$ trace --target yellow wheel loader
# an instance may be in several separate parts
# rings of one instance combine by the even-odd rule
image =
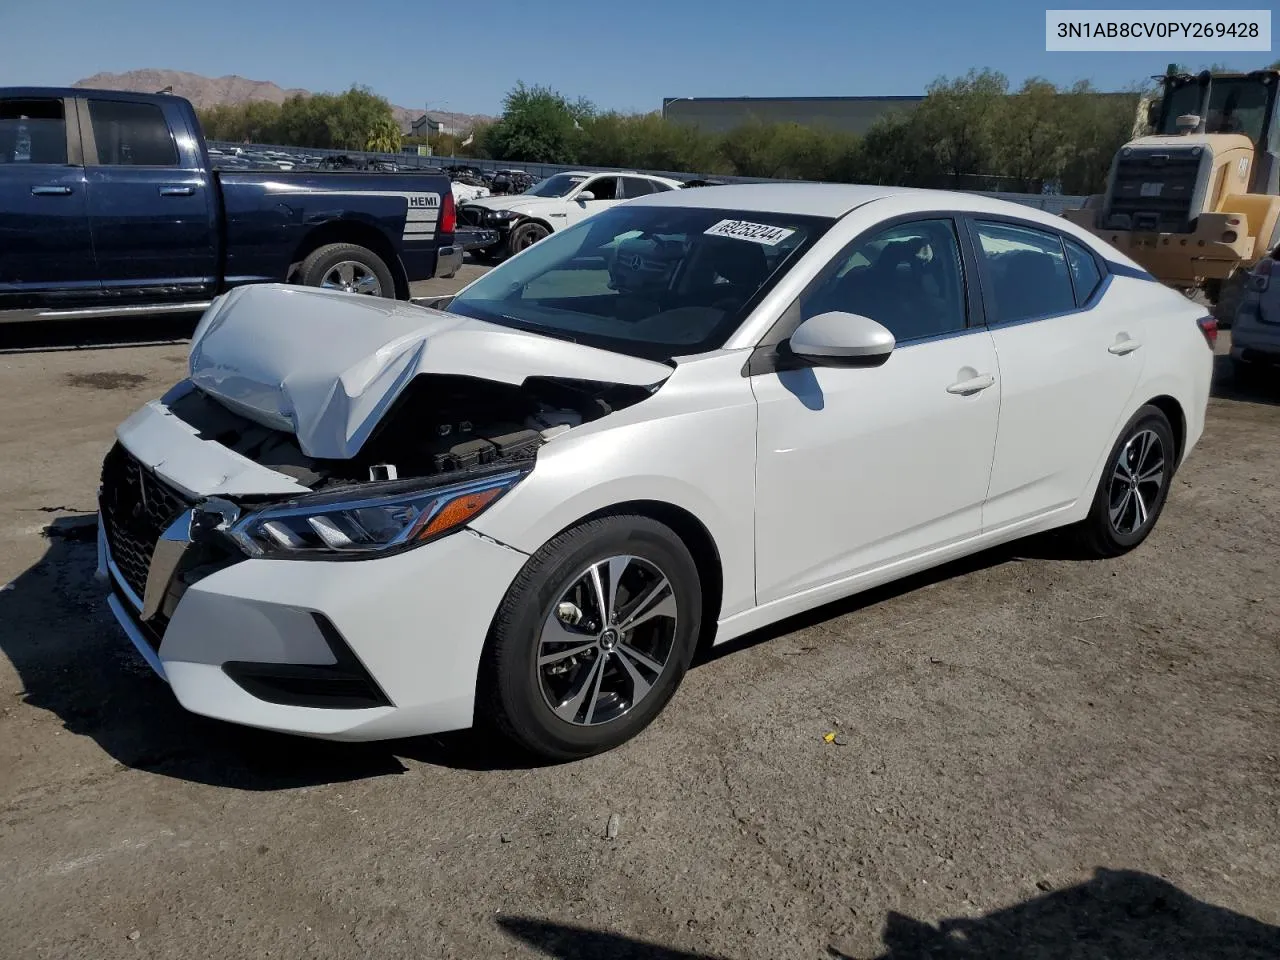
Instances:
[[[1280,118],[1277,105],[1280,71],[1268,69],[1244,73],[1167,74],[1161,77],[1162,95],[1147,104],[1153,135],[1138,136],[1120,149],[1113,162],[1105,195],[1090,197],[1082,209],[1067,211],[1064,216],[1121,249],[1160,280],[1191,295],[1203,290],[1221,324],[1230,325],[1251,267],[1280,244]]]

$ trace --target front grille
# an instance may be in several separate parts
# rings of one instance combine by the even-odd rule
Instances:
[[[460,224],[474,227],[478,227],[482,226],[485,208],[463,205],[457,210],[457,217]]]
[[[99,506],[103,527],[111,557],[126,583],[140,599],[144,595],[148,571],[156,542],[174,518],[190,505],[177,492],[150,473],[118,442],[104,459]]]
[[[1135,151],[1128,156],[1121,155],[1117,158],[1110,205],[1102,226],[1116,228],[1120,225],[1110,219],[1118,214],[1128,217],[1132,228],[1151,231],[1183,233],[1191,231],[1193,218],[1191,210],[1204,159],[1209,154],[1194,155],[1187,149],[1161,151]],[[1144,186],[1147,192],[1157,195],[1143,196]]]

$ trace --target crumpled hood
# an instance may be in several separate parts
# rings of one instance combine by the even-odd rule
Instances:
[[[413,378],[420,374],[460,375],[515,385],[535,376],[646,386],[664,381],[673,371],[666,365],[396,301],[271,283],[237,288],[217,299],[199,323],[190,346],[189,377],[198,388],[255,422],[294,433],[303,452],[317,458],[348,459],[356,455],[386,411]]]

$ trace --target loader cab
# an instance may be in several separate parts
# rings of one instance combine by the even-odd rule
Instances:
[[[1163,78],[1164,94],[1159,103],[1155,131],[1157,136],[1200,135],[1243,135],[1253,143],[1254,153],[1248,185],[1248,192],[1273,196],[1280,192],[1280,98],[1276,95],[1280,85],[1280,70],[1260,70],[1244,74],[1226,74],[1174,75]],[[1180,127],[1179,119],[1197,117],[1199,122],[1190,130]]]

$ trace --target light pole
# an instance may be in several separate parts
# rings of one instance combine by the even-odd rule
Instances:
[[[674,98],[664,99],[661,108],[661,117],[664,121],[667,119],[666,112],[668,106],[673,103],[683,101],[692,101],[697,98],[691,97],[676,97]]]

